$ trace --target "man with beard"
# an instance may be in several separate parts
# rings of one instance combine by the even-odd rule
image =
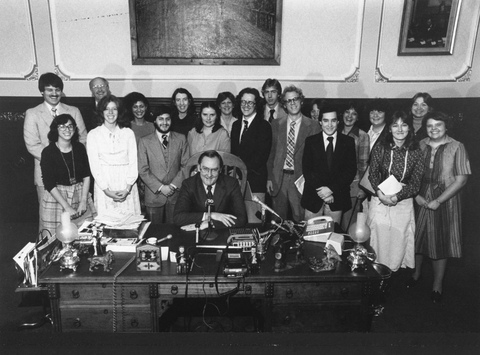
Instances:
[[[53,73],[45,73],[40,76],[38,87],[43,98],[44,102],[37,106],[26,111],[23,131],[25,144],[28,151],[34,158],[34,180],[37,190],[38,200],[40,205],[45,191],[41,173],[40,163],[42,150],[50,143],[47,137],[50,130],[50,126],[54,118],[61,114],[68,114],[72,116],[76,124],[79,136],[79,141],[84,144],[86,143],[87,131],[81,114],[78,108],[64,104],[60,102],[63,95],[63,82],[61,78]],[[39,230],[43,230],[42,210],[41,205],[39,211]]]
[[[178,195],[177,191],[183,180],[182,170],[189,158],[189,153],[187,141],[185,135],[171,131],[171,113],[169,107],[165,106],[161,106],[152,110],[156,131],[140,139],[138,143],[138,157],[139,175],[146,186],[145,191],[145,203],[147,215],[151,222],[155,224],[166,223],[173,223],[173,214]]]

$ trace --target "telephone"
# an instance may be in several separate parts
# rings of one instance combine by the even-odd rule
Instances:
[[[306,241],[321,242],[326,243],[330,235],[334,230],[334,223],[332,218],[328,216],[321,216],[319,217],[315,217],[307,221],[305,227],[303,235],[303,239]]]

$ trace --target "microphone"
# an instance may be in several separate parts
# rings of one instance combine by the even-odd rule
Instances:
[[[269,223],[272,223],[270,224],[278,228],[283,230],[284,231],[288,233],[290,233],[290,231],[283,227],[283,226],[279,224],[274,220],[273,220]]]
[[[207,221],[210,229],[211,225],[211,206],[215,205],[214,204],[214,200],[212,199],[207,199],[205,202],[205,207],[207,207]]]
[[[157,240],[156,244],[158,244],[164,241],[172,238],[172,235],[170,234],[165,237],[159,240]]]
[[[264,203],[263,202],[259,200],[257,196],[253,195],[252,197],[252,201],[257,203],[264,209],[270,212],[282,220],[283,220],[276,212]]]

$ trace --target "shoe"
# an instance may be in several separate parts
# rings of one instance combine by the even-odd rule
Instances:
[[[405,286],[406,284],[406,288],[412,288],[417,285],[419,279],[415,279],[412,277],[411,277],[406,281]]]
[[[437,291],[432,291],[431,295],[431,299],[433,303],[441,303],[442,301],[442,293],[441,293]]]

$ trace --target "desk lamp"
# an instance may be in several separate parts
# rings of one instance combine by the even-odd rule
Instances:
[[[361,244],[369,240],[371,231],[369,227],[366,223],[366,217],[367,217],[365,213],[359,212],[357,215],[357,221],[352,224],[349,228],[349,234],[351,239],[356,243],[351,251],[347,259],[351,265],[351,270],[353,271],[357,268],[366,268],[367,259],[373,261],[376,257],[375,253],[369,253],[365,247]]]
[[[73,242],[78,236],[78,231],[77,226],[70,221],[70,216],[69,212],[63,212],[61,216],[61,224],[58,225],[56,229],[56,238],[62,242],[63,248],[59,253],[56,258],[60,263],[60,271],[66,268],[73,269],[75,272],[80,259],[78,256],[78,252],[73,246]]]

